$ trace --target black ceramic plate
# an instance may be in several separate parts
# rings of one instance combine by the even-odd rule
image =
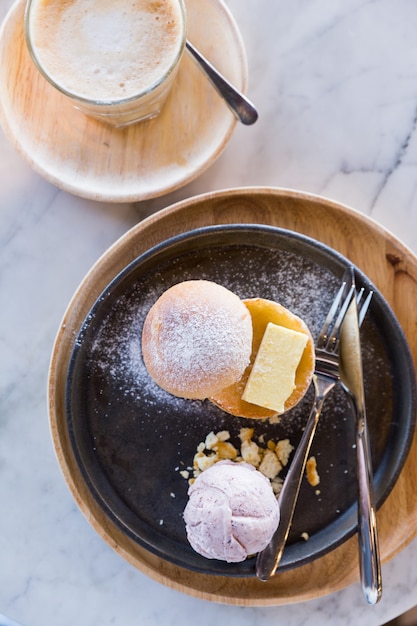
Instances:
[[[226,286],[242,298],[261,297],[278,301],[304,319],[315,337],[320,329],[348,262],[345,258],[318,242],[292,232],[265,226],[232,225],[203,228],[174,238],[156,247],[137,259],[116,277],[93,306],[76,339],[69,367],[66,395],[67,423],[74,452],[86,484],[109,518],[143,547],[169,561],[202,573],[230,576],[254,576],[254,557],[238,565],[202,558],[188,546],[182,514],[187,500],[188,483],[178,471],[191,465],[197,447],[210,431],[229,429],[233,441],[238,442],[238,433],[243,426],[255,427],[255,438],[288,438],[295,447],[299,440],[312,403],[312,389],[295,409],[283,416],[279,424],[231,417],[207,401],[192,401],[175,398],[157,387],[147,374],[141,358],[141,331],[145,316],[153,303],[172,284],[189,279],[209,279]],[[415,409],[414,371],[406,340],[389,306],[361,272],[356,270],[357,285],[374,289],[375,295],[361,331],[363,350],[365,384],[377,503],[379,507],[391,490],[404,463],[413,436]],[[289,539],[281,563],[282,569],[289,569],[306,563],[330,551],[354,533],[357,525],[354,425],[347,401],[341,389],[336,388],[326,401],[311,452],[316,458],[321,483],[314,489],[306,480],[302,486]]]

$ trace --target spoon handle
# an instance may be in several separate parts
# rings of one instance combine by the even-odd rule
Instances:
[[[234,87],[229,82],[193,45],[187,39],[186,47],[204,72],[214,87],[232,111],[239,121],[246,125],[250,125],[256,122],[258,118],[258,113],[253,104],[241,93]]]

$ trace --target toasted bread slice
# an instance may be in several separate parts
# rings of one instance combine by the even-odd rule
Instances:
[[[250,362],[243,375],[237,382],[210,397],[211,401],[225,411],[233,415],[246,418],[263,419],[273,417],[279,413],[254,404],[246,402],[242,398],[242,396],[266,328],[269,322],[300,332],[304,333],[309,337],[295,374],[295,388],[285,403],[284,412],[293,408],[303,398],[309,387],[314,373],[315,359],[314,342],[308,327],[302,319],[278,303],[261,298],[243,300],[251,315],[253,328],[252,352]]]

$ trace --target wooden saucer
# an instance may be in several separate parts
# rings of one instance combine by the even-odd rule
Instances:
[[[224,149],[237,122],[233,115],[188,53],[184,54],[177,79],[164,109],[157,118],[123,129],[114,129],[92,119],[78,111],[39,74],[28,54],[23,33],[24,0],[17,0],[7,15],[0,33],[0,121],[7,136],[19,152],[38,173],[57,186],[73,194],[92,199],[113,202],[127,202],[148,199],[173,191],[191,181],[211,165]],[[239,31],[230,13],[221,0],[187,0],[188,38],[238,88],[244,92],[247,79],[246,57]]]

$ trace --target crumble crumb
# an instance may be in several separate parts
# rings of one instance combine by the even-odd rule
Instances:
[[[268,423],[275,424],[280,423],[281,417],[280,415],[274,415],[268,418],[270,422]]]
[[[314,487],[320,483],[320,478],[318,473],[317,468],[316,458],[313,456],[308,459],[306,466],[306,473],[307,479],[310,485]]]
[[[274,493],[278,495],[284,482],[279,475],[281,471],[287,464],[293,448],[288,439],[276,441],[268,440],[265,444],[265,438],[263,434],[255,441],[253,428],[242,428],[239,433],[240,449],[234,446],[230,441],[230,435],[229,431],[210,432],[206,437],[204,442],[199,443],[194,456],[192,469],[179,472],[182,477],[188,480],[190,485],[194,482],[198,475],[220,460],[231,460],[237,462],[246,462],[254,466],[270,480]]]
[[[267,449],[264,454],[261,463],[260,461],[259,469],[265,476],[271,480],[279,474],[282,469],[282,465],[279,461],[275,453],[271,450]]]

